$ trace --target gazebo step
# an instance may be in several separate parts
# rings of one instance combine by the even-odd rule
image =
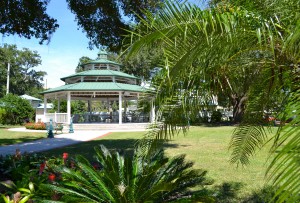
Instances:
[[[149,125],[149,123],[131,123],[117,124],[113,124],[101,123],[97,124],[93,123],[94,124],[73,124],[73,129],[76,130],[114,130],[112,131],[121,130],[127,130],[136,131],[145,130]]]

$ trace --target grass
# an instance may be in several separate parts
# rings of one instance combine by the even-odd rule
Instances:
[[[218,185],[224,182],[241,182],[244,186],[241,192],[246,194],[253,190],[262,188],[264,184],[265,180],[264,178],[267,165],[266,162],[268,155],[267,149],[258,152],[256,156],[252,161],[250,165],[243,168],[241,167],[237,167],[229,162],[230,156],[230,151],[228,150],[228,146],[234,127],[192,127],[188,135],[184,136],[181,134],[176,137],[166,145],[166,154],[169,156],[175,156],[181,154],[186,154],[186,159],[194,162],[194,168],[199,168],[207,170],[209,177],[215,180],[214,185]],[[131,153],[134,148],[134,144],[143,136],[144,132],[124,132],[120,133],[112,133],[96,140],[53,150],[50,150],[43,153],[48,156],[55,155],[60,157],[63,152],[67,152],[71,155],[81,154],[91,159],[94,153],[93,147],[100,144],[105,145],[108,149],[117,150],[127,153]]]
[[[35,133],[29,132],[23,132],[9,131],[8,128],[15,127],[21,127],[19,126],[0,126],[0,146],[10,145],[11,144],[15,144],[19,143],[26,142],[43,138],[47,137],[46,136],[44,132],[33,132]]]

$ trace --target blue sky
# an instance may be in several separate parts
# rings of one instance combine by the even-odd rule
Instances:
[[[42,64],[34,69],[39,70],[46,71],[47,73],[44,86],[48,88],[58,87],[64,84],[60,79],[61,78],[70,75],[74,73],[80,57],[87,56],[93,59],[97,58],[98,49],[90,50],[88,48],[88,39],[79,27],[79,30],[77,24],[75,21],[75,15],[67,8],[67,4],[65,0],[51,0],[48,6],[47,11],[48,14],[58,20],[59,27],[52,37],[49,45],[40,45],[37,39],[32,38],[30,40],[16,36],[2,36],[1,38],[0,45],[6,44],[16,44],[19,49],[25,47],[38,52],[42,60]],[[190,0],[189,2],[197,3],[201,2],[201,0]]]

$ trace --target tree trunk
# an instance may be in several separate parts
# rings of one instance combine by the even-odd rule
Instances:
[[[232,97],[233,114],[233,122],[236,123],[240,123],[242,121],[245,109],[245,103],[247,99],[247,97],[245,96],[240,97],[242,98],[238,97]]]

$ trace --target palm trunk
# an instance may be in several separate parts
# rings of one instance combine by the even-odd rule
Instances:
[[[236,123],[240,123],[242,121],[245,109],[245,103],[247,99],[247,97],[245,96],[240,97],[242,98],[238,97],[232,97],[233,114],[233,122]]]

